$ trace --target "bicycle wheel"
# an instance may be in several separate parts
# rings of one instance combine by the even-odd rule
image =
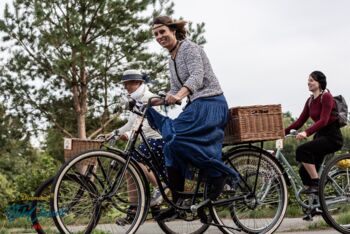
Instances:
[[[210,212],[215,222],[219,224],[231,227],[235,227],[234,223],[245,232],[250,233],[273,233],[279,226],[283,220],[286,211],[288,198],[287,187],[285,180],[279,167],[268,155],[262,154],[260,157],[260,152],[253,150],[241,150],[231,155],[223,160],[228,165],[235,168],[241,175],[250,187],[253,189],[256,180],[256,190],[253,197],[233,202],[229,205],[212,207]],[[235,196],[247,194],[246,189],[242,182],[236,188],[232,188],[226,185],[219,199],[227,199]],[[223,227],[220,230],[225,233],[234,233],[232,229]],[[260,166],[258,171],[259,158],[261,157]]]
[[[176,218],[159,221],[157,221],[159,226],[165,233],[170,234],[199,234],[203,233],[207,230],[209,226],[208,224],[204,224],[199,220],[198,216],[189,211],[188,212],[184,211],[179,211],[180,215]],[[194,168],[194,174],[196,174],[195,179],[191,180],[185,179],[185,192],[194,192],[198,174],[198,170]],[[182,199],[180,203],[181,206],[190,206],[192,201],[191,200],[192,198]],[[203,200],[203,195],[204,187],[202,184],[200,190],[202,196],[197,198],[197,203]],[[162,208],[167,208],[167,205],[163,205]]]
[[[34,197],[38,200],[34,200],[32,203],[32,208],[33,212],[31,214],[31,220],[34,228],[38,234],[47,234],[45,233],[55,234],[55,233],[59,234],[59,230],[56,227],[52,217],[50,214],[50,196],[51,186],[54,180],[53,176],[42,183],[35,192]]]
[[[344,155],[340,155],[333,158],[328,162],[321,176],[320,182],[319,197],[321,207],[323,211],[323,217],[327,223],[337,230],[342,233],[350,233],[350,154],[346,154]]]
[[[63,165],[58,174],[52,188],[52,195],[51,204],[52,212],[55,213],[54,220],[61,233],[89,233],[93,230],[115,233],[134,233],[138,228],[145,217],[147,208],[146,199],[147,194],[143,180],[137,167],[132,161],[125,167],[126,161],[122,156],[111,152],[100,150],[96,150],[81,154],[70,161]],[[117,219],[127,215],[130,216],[129,222],[117,225],[116,223]],[[115,192],[112,192],[112,186],[116,186]],[[82,171],[82,165],[86,166]],[[131,205],[134,208],[130,210]]]

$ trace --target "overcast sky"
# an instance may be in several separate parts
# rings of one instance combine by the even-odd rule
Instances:
[[[184,19],[195,23],[204,22],[206,31],[204,35],[208,41],[204,47],[223,89],[230,106],[264,104],[282,104],[283,111],[291,111],[294,116],[298,116],[309,94],[307,87],[307,77],[314,70],[321,70],[327,75],[328,87],[334,95],[341,94],[350,102],[350,49],[350,1],[346,0],[263,0],[248,1],[244,0],[217,0],[213,1],[195,0],[175,0],[175,18],[182,16]],[[1,0],[0,4],[2,17],[4,3],[10,0]]]
[[[321,70],[326,74],[330,91],[334,94],[343,94],[348,102],[350,102],[350,10],[350,1],[312,0],[271,0],[257,1],[217,0],[213,1],[193,0],[176,0],[175,5],[175,17],[181,16],[193,22],[205,22],[207,44],[204,46],[215,72],[220,81],[230,106],[281,103],[284,111],[291,111],[294,116],[298,116],[309,94],[307,87],[307,77],[314,70]]]

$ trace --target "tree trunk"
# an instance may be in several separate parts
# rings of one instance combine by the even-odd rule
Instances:
[[[76,53],[73,49],[72,52],[72,62],[73,60],[72,67],[72,89],[74,108],[76,115],[77,125],[78,129],[78,138],[86,139],[86,121],[85,119],[87,111],[87,82],[86,77],[87,75],[84,70],[80,69],[80,78],[79,76],[76,64],[75,65],[76,57]],[[83,67],[82,65],[83,69],[86,69]]]
[[[83,113],[79,113],[77,117],[78,125],[78,137],[82,139],[86,139],[86,127],[85,114]]]

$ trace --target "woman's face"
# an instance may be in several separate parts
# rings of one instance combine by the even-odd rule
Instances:
[[[177,40],[175,35],[175,31],[171,31],[169,27],[165,26],[166,25],[155,24],[153,27],[152,32],[156,40],[162,47],[167,49],[170,50],[176,45]]]
[[[131,81],[127,81],[123,83],[124,85],[124,87],[130,95],[132,93],[134,92],[139,88],[142,83],[143,82],[132,80]]]
[[[309,75],[308,81],[308,85],[309,91],[313,92],[318,90],[320,89],[320,85],[318,81],[317,81],[313,78],[310,76]]]

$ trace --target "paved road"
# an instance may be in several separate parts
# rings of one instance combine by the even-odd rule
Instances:
[[[333,229],[325,230],[309,231],[305,231],[309,229],[307,228],[313,223],[311,222],[306,222],[304,221],[300,218],[285,218],[282,223],[278,230],[274,233],[292,234],[293,233],[301,234],[305,233],[314,234],[332,234],[339,233]],[[154,234],[163,233],[156,223],[152,222],[146,222],[139,228],[138,233],[147,234]],[[218,234],[222,233],[218,228],[214,227],[210,227],[207,231],[206,234]],[[316,217],[313,222],[317,222],[323,219],[320,217]],[[244,233],[242,232],[235,232],[238,233]]]
[[[313,222],[317,222],[323,218],[318,217],[312,222],[306,222],[298,218],[285,218],[279,228],[275,233],[292,234],[292,233],[303,234],[331,234],[338,233],[334,229],[322,230],[318,230],[308,231],[309,227]],[[152,221],[147,221],[139,228],[137,233],[144,234],[160,234],[164,232],[159,228],[158,224]],[[219,229],[215,227],[210,227],[206,232],[206,234],[219,234],[221,233]],[[112,231],[114,226],[106,225],[99,225],[102,230],[108,231]],[[11,229],[9,233],[24,233],[24,231],[20,229]],[[34,229],[33,232],[26,231],[25,233],[34,233]],[[234,232],[240,234],[244,232]],[[0,228],[0,234],[1,232],[1,226]]]

